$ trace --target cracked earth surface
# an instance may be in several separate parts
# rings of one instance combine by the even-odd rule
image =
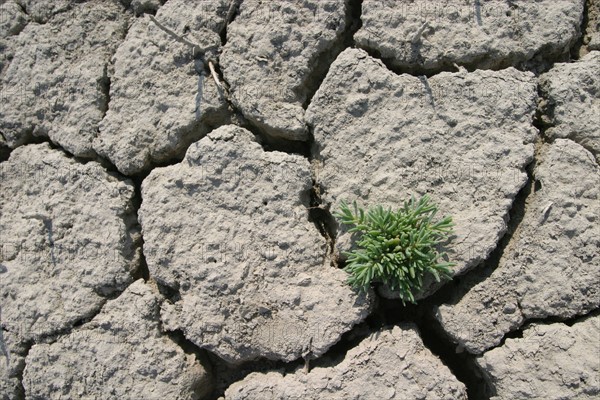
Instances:
[[[449,0],[434,2],[415,0],[1,0],[0,15],[0,399],[594,399],[600,397],[600,89],[599,1],[595,0]],[[416,305],[404,305],[395,291],[376,283],[366,294],[347,286],[343,254],[355,246],[350,234],[331,217],[342,200],[399,207],[408,197],[430,194],[444,215],[452,215],[457,226],[446,251],[455,264],[452,280],[440,283],[428,278]]]

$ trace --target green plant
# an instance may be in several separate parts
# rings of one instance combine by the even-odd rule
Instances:
[[[453,220],[448,216],[437,222],[433,221],[438,208],[431,201],[427,195],[416,201],[414,197],[395,212],[378,205],[365,211],[354,202],[352,211],[346,202],[341,202],[340,211],[335,214],[342,224],[354,226],[348,232],[361,234],[357,241],[358,250],[343,253],[348,257],[344,270],[349,273],[348,284],[365,291],[372,282],[383,282],[393,290],[399,291],[402,301],[415,302],[414,294],[421,290],[424,276],[431,273],[438,282],[442,278],[449,278],[451,273],[450,268],[456,264],[448,262],[437,262],[441,258],[445,258],[445,253],[438,252],[437,247],[452,234]]]

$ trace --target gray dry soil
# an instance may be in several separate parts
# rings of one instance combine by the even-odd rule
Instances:
[[[0,0],[0,399],[148,399],[152,400],[333,399],[599,399],[600,387],[600,0]],[[365,294],[347,286],[343,254],[354,247],[354,238],[331,217],[343,200],[398,208],[408,197],[428,194],[455,223],[455,233],[446,247],[454,266],[453,280],[439,283],[428,277],[415,305],[404,305],[394,291],[379,283]]]

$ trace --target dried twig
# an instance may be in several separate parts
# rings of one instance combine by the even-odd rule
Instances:
[[[425,30],[429,27],[429,24],[426,20],[415,34],[411,40],[411,43],[417,43],[421,41],[421,37]]]
[[[162,30],[178,42],[189,46],[194,49],[194,55],[200,54],[204,53],[198,45],[191,42],[184,38],[165,26],[161,23],[157,21],[155,17],[149,14],[150,19]]]
[[[467,71],[467,70],[464,66],[460,66],[456,63],[453,63],[454,67],[458,70],[458,72],[462,73],[466,73]]]
[[[215,83],[219,89],[223,91],[225,90],[223,85],[220,81],[217,73],[215,69],[214,65],[212,61],[209,61],[208,63],[211,74],[212,77],[215,82]]]
[[[307,375],[310,371],[310,362],[312,351],[312,346],[313,338],[311,337],[308,344],[307,351],[303,354],[304,362],[305,362],[304,367],[304,371]]]
[[[180,35],[179,35],[156,20],[155,16],[149,15],[150,18],[156,25],[158,27],[166,33],[177,42],[184,44],[193,48],[194,56],[200,55],[204,55],[204,53],[198,45],[191,42]],[[212,60],[208,60],[208,65],[213,79],[220,90],[224,91],[225,89],[223,85],[220,81]]]

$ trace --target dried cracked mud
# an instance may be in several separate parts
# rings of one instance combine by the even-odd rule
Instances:
[[[600,3],[596,0],[446,0],[438,2],[407,0],[0,0],[0,400],[46,399],[598,399],[600,395]],[[416,304],[405,304],[384,284],[374,284],[366,294],[347,285],[343,254],[355,246],[352,236],[332,216],[343,200],[398,207],[409,197],[427,194],[455,221],[455,232],[445,249],[455,264],[450,281],[427,279]]]

